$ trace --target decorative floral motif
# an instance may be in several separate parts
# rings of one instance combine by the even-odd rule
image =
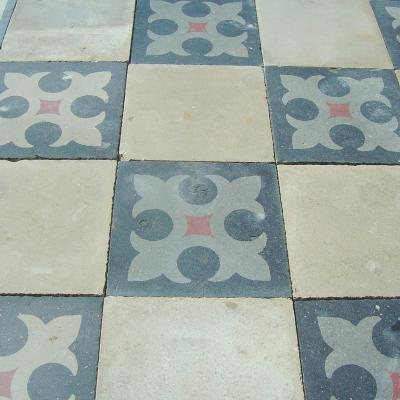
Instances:
[[[224,21],[232,21],[240,26],[245,27],[246,22],[239,14],[242,10],[242,2],[229,2],[221,5],[211,2],[202,3],[210,9],[206,16],[198,17],[192,17],[184,13],[184,6],[188,4],[188,1],[180,1],[173,3],[163,0],[150,0],[150,6],[154,13],[148,19],[149,23],[161,20],[167,20],[174,21],[177,25],[176,31],[168,35],[164,34],[157,34],[148,29],[147,34],[152,41],[147,48],[146,55],[159,55],[166,54],[170,52],[180,56],[186,56],[191,55],[184,48],[183,43],[190,39],[197,38],[201,38],[206,40],[213,45],[211,49],[205,56],[212,57],[218,56],[224,53],[236,57],[248,57],[248,53],[247,48],[244,44],[248,37],[248,33],[244,32],[237,36],[230,37],[220,33],[217,28],[218,24]]]
[[[62,365],[68,368],[75,377],[78,371],[78,363],[75,354],[70,351],[69,347],[76,339],[79,333],[81,322],[81,315],[76,315],[62,316],[45,323],[39,318],[33,315],[20,315],[19,319],[24,322],[28,330],[28,339],[24,346],[16,353],[9,356],[0,357],[0,399],[21,400],[30,400],[27,387],[29,379],[33,372],[41,366],[49,363]],[[73,394],[68,400],[76,400]]]
[[[267,69],[267,80],[272,113],[273,131],[277,146],[277,156],[279,160],[286,161],[335,162],[366,163],[399,163],[400,137],[399,131],[400,109],[398,105],[400,101],[398,81],[392,71],[363,70],[345,69],[333,72],[323,68],[272,67]]]
[[[158,241],[152,240],[151,247],[148,240],[142,238],[136,233],[132,231],[131,238],[132,245],[139,253],[132,262],[129,272],[128,279],[138,281],[150,280],[164,275],[173,282],[182,283],[191,282],[179,270],[177,265],[179,257],[187,249],[197,246],[211,250],[218,256],[219,266],[215,274],[211,277],[209,281],[217,282],[229,279],[236,273],[245,278],[260,281],[270,280],[270,273],[268,265],[264,259],[259,253],[265,248],[267,239],[266,234],[262,233],[250,241],[238,241],[228,234],[225,228],[226,220],[230,213],[236,210],[247,210],[264,220],[264,210],[261,204],[256,201],[261,189],[261,179],[255,176],[239,178],[231,182],[220,176],[206,176],[217,189],[216,197],[212,200],[203,204],[189,204],[179,193],[182,187],[190,177],[185,175],[177,175],[164,182],[159,178],[148,175],[136,175],[134,179],[135,189],[141,198],[133,208],[133,218],[140,218],[140,214],[150,210],[156,210],[166,214],[171,218],[173,225],[172,229],[166,237]]]
[[[112,72],[97,72],[84,76],[78,72],[70,71],[64,74],[64,79],[70,82],[70,86],[65,90],[54,93],[46,92],[39,87],[39,80],[50,74],[46,72],[37,73],[31,76],[20,73],[5,73],[4,82],[7,89],[0,94],[0,102],[15,97],[21,97],[30,103],[27,111],[16,118],[10,118],[0,117],[1,132],[0,137],[0,145],[11,143],[24,148],[34,146],[26,140],[26,132],[32,125],[43,122],[55,124],[61,128],[61,137],[49,146],[58,147],[66,145],[73,141],[82,145],[91,146],[102,146],[102,136],[98,126],[105,120],[105,111],[91,118],[81,118],[72,113],[71,106],[75,100],[84,96],[95,96],[107,103],[108,95],[104,88],[110,81]]]
[[[356,365],[361,367],[368,371],[375,379],[377,388],[376,399],[379,400],[389,399],[396,400],[400,399],[400,360],[390,358],[378,351],[373,342],[372,335],[373,328],[381,321],[380,317],[373,316],[365,318],[355,325],[348,321],[341,318],[327,317],[319,317],[318,321],[322,336],[324,340],[333,350],[328,356],[325,362],[325,370],[328,378],[332,378],[334,371],[343,366],[350,365]],[[387,366],[386,370],[383,366]],[[337,397],[332,397],[333,400]]]
[[[326,77],[318,75],[305,79],[301,77],[289,75],[281,75],[283,85],[288,92],[283,96],[282,100],[285,105],[292,100],[303,98],[313,102],[318,107],[318,114],[314,119],[306,121],[287,115],[287,120],[296,130],[293,135],[292,144],[294,149],[304,149],[311,148],[319,144],[333,150],[341,150],[345,146],[334,143],[330,135],[331,129],[340,124],[346,123],[360,129],[364,136],[364,142],[357,151],[373,151],[379,146],[386,150],[400,152],[400,136],[394,132],[399,126],[397,119],[393,116],[388,122],[376,122],[364,116],[361,110],[363,105],[372,99],[390,108],[391,103],[382,93],[384,89],[384,83],[382,78],[368,78],[360,81],[347,77],[339,78],[348,85],[350,89],[349,93],[339,98],[326,95],[319,89],[318,85]]]

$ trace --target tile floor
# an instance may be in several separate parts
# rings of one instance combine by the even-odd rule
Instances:
[[[0,400],[224,400],[400,400],[400,70],[400,0],[120,0],[111,6],[108,0],[0,0]]]

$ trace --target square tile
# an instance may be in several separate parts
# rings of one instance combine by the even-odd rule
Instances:
[[[123,162],[119,164],[113,218],[107,292],[111,295],[161,296],[264,297],[289,296],[291,292],[288,274],[284,233],[275,166],[265,164],[251,164],[148,162]]]
[[[137,63],[182,64],[222,64],[245,65],[258,65],[262,64],[255,5],[253,0],[213,0],[209,1],[163,0],[143,0],[138,3],[135,15],[135,25],[132,49],[132,62]]]
[[[261,43],[265,65],[296,66],[374,68],[389,68],[393,67],[371,7],[368,0],[256,0]]]
[[[394,1],[377,0],[371,2],[374,11],[379,25],[388,50],[395,68],[400,68],[400,5],[398,0]]]
[[[400,235],[400,168],[387,166],[282,166],[278,168],[287,239],[289,263],[295,297],[335,297],[400,296],[400,277],[398,270],[400,259],[400,249],[398,242]]]
[[[0,60],[7,61],[127,61],[129,58],[135,0],[120,0],[112,3],[108,0],[47,0],[18,0],[0,55]]]
[[[236,299],[232,301],[221,299],[149,299],[116,298],[108,297],[105,301],[97,392],[97,400],[125,400],[130,397],[139,400],[159,399],[168,400],[218,400],[222,399],[239,400],[260,400],[270,398],[276,400],[303,400],[297,342],[292,303],[290,299]]]
[[[306,399],[311,400],[355,399],[370,400],[400,399],[400,300],[363,300],[332,300],[306,301],[296,302],[296,312]]]
[[[8,25],[16,4],[16,0],[0,0],[0,47],[1,49],[2,42],[7,29]]]
[[[273,149],[264,79],[261,69],[256,67],[219,66],[129,65],[128,76],[120,151],[125,159],[193,161],[274,161]]]
[[[319,68],[271,67],[266,70],[269,100],[271,109],[276,155],[277,159],[282,162],[359,163],[369,163],[396,164],[400,162],[400,87],[393,71],[381,70],[340,69],[336,70]]]
[[[2,296],[0,300],[0,398],[20,400],[25,399],[64,399],[73,400],[78,399],[95,400],[95,392],[100,330],[102,298],[44,297],[12,297]]]
[[[0,260],[0,293],[69,294],[100,294],[104,289],[114,181],[115,175],[115,162],[111,161],[20,161],[16,163],[0,160]]]
[[[0,158],[31,158],[35,157],[52,158],[116,158],[118,151],[126,73],[126,65],[118,63],[0,63],[0,131]]]

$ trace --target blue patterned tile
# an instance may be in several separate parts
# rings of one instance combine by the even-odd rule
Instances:
[[[7,28],[13,12],[16,4],[16,0],[0,0],[0,49],[2,44]]]
[[[297,319],[303,375],[306,396],[306,400],[337,400],[342,399],[365,400],[400,400],[400,300],[321,300],[317,301],[298,301],[295,306]]]
[[[387,47],[393,63],[396,69],[400,68],[400,2],[397,0],[388,1],[384,0],[376,0],[371,2],[372,7],[373,9]]]
[[[165,296],[269,297],[290,295],[290,289],[285,242],[275,166],[269,164],[156,162],[120,162],[118,170],[116,193],[113,217],[107,292],[111,295]]]
[[[126,65],[119,63],[0,63],[0,158],[115,158],[117,155],[120,131],[123,98],[126,74]]]
[[[262,65],[262,61],[254,0],[214,0],[210,1],[200,0],[144,0],[138,2],[136,6],[135,25],[132,50],[132,63],[192,64]]]
[[[82,399],[95,400],[96,373],[98,360],[102,298],[26,297],[0,297],[0,398],[20,400],[30,399],[51,400],[57,399],[74,400]]]
[[[272,67],[266,69],[266,75],[277,161],[286,162],[300,162],[371,163],[396,164],[400,162],[400,88],[394,72],[389,70],[305,68],[293,67]]]

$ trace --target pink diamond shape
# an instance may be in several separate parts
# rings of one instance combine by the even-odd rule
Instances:
[[[327,103],[328,106],[330,110],[330,117],[333,118],[341,117],[342,118],[352,118],[349,107],[349,103]]]
[[[59,108],[59,106],[62,101],[62,100],[55,101],[51,100],[40,100],[40,108],[37,114],[37,115],[42,114],[51,114],[60,115]]]
[[[14,376],[17,370],[18,369],[14,369],[14,370],[4,372],[0,372],[0,396],[12,400],[11,393],[11,387]]]
[[[210,221],[212,217],[212,215],[202,216],[190,216],[186,215],[187,226],[187,230],[186,231],[185,236],[196,235],[209,236],[213,236],[210,225]]]
[[[188,33],[196,32],[200,32],[207,33],[207,22],[203,23],[193,22],[189,22],[189,26]]]

